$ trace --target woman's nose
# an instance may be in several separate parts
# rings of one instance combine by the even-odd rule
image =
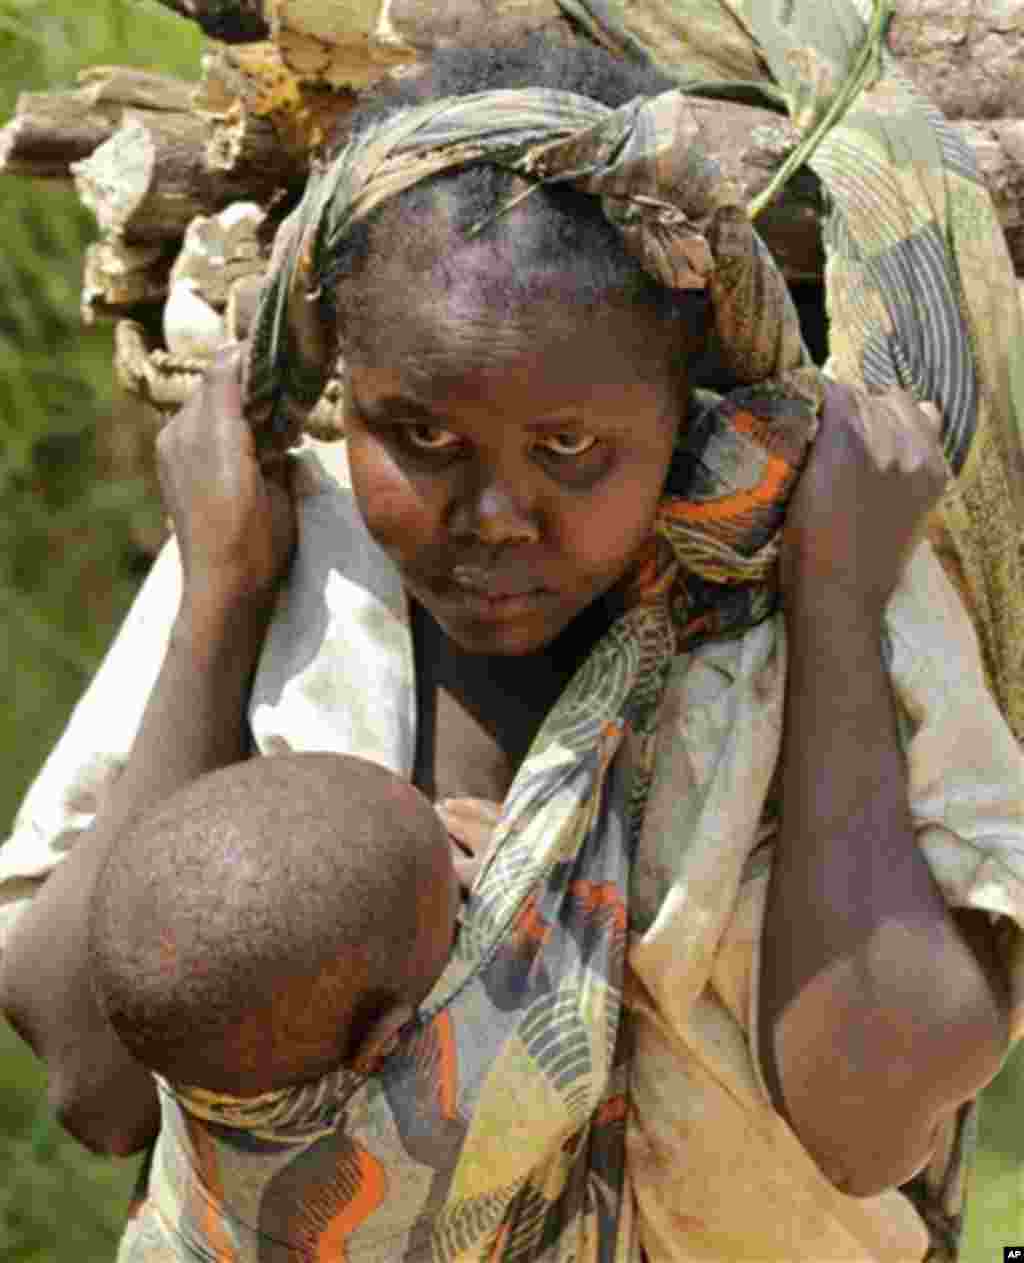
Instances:
[[[450,527],[454,534],[470,535],[489,547],[536,542],[541,535],[535,512],[522,495],[518,495],[496,480],[488,480],[469,494],[461,497],[453,512]]]

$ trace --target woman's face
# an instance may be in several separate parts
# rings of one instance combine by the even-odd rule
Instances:
[[[362,353],[348,361],[346,430],[354,493],[369,531],[397,567],[407,591],[427,609],[450,638],[468,652],[516,656],[544,648],[593,600],[611,590],[630,570],[649,534],[670,459],[683,390],[678,355],[667,330],[644,311],[618,306],[582,306],[571,276],[547,276],[528,287],[530,299],[513,299],[496,274],[495,250],[480,247],[428,283],[409,286],[372,318],[373,337],[361,339]]]

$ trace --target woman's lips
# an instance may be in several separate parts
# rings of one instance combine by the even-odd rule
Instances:
[[[457,603],[460,610],[469,615],[476,621],[489,622],[497,622],[514,620],[535,613],[547,595],[540,589],[530,592],[491,596],[486,594],[467,591],[461,593]]]
[[[498,621],[520,617],[532,612],[552,594],[527,575],[496,575],[473,567],[461,566],[453,568],[450,592],[455,603],[463,610],[484,621]]]
[[[542,585],[538,583],[534,574],[523,571],[511,571],[493,572],[480,567],[465,565],[453,567],[450,579],[459,590],[495,599],[520,596],[542,590]]]

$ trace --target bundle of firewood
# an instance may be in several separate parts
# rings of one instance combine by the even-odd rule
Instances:
[[[247,334],[276,226],[299,194],[310,166],[329,139],[344,135],[345,118],[361,90],[438,48],[455,44],[494,44],[543,28],[560,41],[592,40],[596,32],[571,17],[573,6],[551,0],[174,0],[160,2],[201,26],[210,39],[198,82],[190,83],[125,68],[94,67],[73,90],[21,96],[14,118],[0,131],[0,170],[39,178],[71,180],[98,222],[101,237],[86,253],[82,314],[116,318],[115,361],[118,375],[131,391],[165,411],[179,406],[217,346]],[[901,0],[888,39],[913,79],[952,118],[974,150],[993,196],[1018,273],[1024,276],[1024,0]],[[697,101],[708,146],[749,199],[763,190],[798,140],[784,115],[734,101]],[[804,169],[757,222],[789,280],[817,284],[821,281],[820,191],[814,177]],[[670,44],[675,18],[668,0],[635,0],[624,8],[631,33],[651,48]],[[313,425],[333,426],[333,393],[329,391]]]

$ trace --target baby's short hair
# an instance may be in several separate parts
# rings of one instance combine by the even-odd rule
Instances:
[[[137,817],[115,841],[98,880],[91,911],[90,946],[93,980],[100,1006],[133,1056],[168,1079],[241,1095],[313,1077],[346,1061],[374,1021],[399,1001],[418,1004],[444,964],[420,949],[445,917],[449,944],[456,902],[447,835],[432,806],[415,788],[378,765],[349,756],[309,753],[258,758],[209,774]]]

